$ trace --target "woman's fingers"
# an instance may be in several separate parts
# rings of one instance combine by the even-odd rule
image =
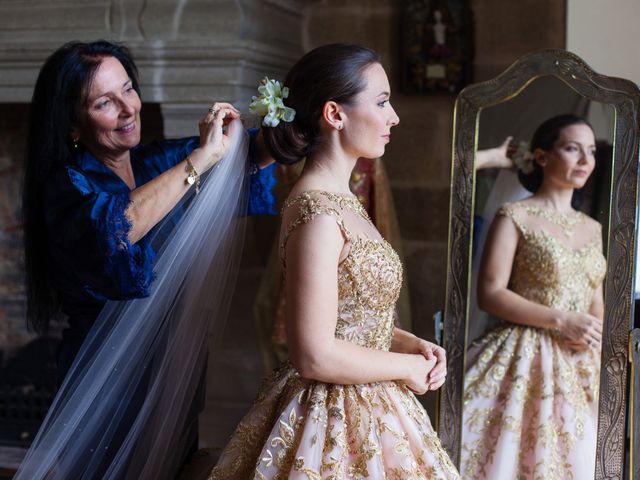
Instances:
[[[210,107],[210,111],[211,110],[215,111],[223,108],[231,110],[238,115],[240,115],[240,112],[233,104],[225,102],[213,102]]]
[[[438,363],[442,363],[446,365],[446,351],[441,347],[434,344],[433,352],[438,361]]]
[[[427,380],[430,385],[444,382],[444,381],[446,377],[446,369],[443,369],[436,372],[431,372]]]
[[[501,148],[505,150],[508,148],[513,138],[512,136],[507,136],[499,148]]]
[[[420,354],[421,352],[427,360],[437,360],[432,349],[427,346],[422,346],[420,350]]]
[[[236,107],[229,103],[223,102],[213,102],[209,107],[205,118],[212,117],[216,115],[219,110],[225,109],[233,111],[235,115],[240,116],[240,111]]]
[[[229,144],[228,139],[223,129],[226,121],[228,123],[235,119],[240,118],[240,112],[230,104],[226,103],[215,103],[209,109],[206,115],[199,121],[200,139],[200,148],[205,151],[209,162],[203,170],[205,171],[220,160],[225,155]]]
[[[446,373],[446,368],[440,365],[438,365],[429,373],[428,378],[429,382],[432,382],[442,378],[446,377],[447,371]]]
[[[579,352],[587,350],[589,348],[587,344],[581,341],[575,341],[565,340],[564,345],[567,348],[575,352]]]
[[[228,122],[236,118],[240,118],[241,114],[232,104],[221,102],[216,102],[210,106],[207,112],[204,117],[200,120],[199,125],[204,126],[213,125],[215,119],[222,115],[224,119]]]
[[[217,110],[213,113],[208,113],[201,121],[199,125],[201,132],[201,144],[206,143],[213,143],[217,146],[219,145],[222,137],[222,128],[226,122],[228,123],[234,119],[239,118],[240,114],[234,109],[225,107]]]
[[[444,383],[446,378],[447,377],[444,377],[436,381],[430,383],[428,389],[432,391],[439,389]]]
[[[225,147],[223,127],[226,121],[230,121],[234,119],[239,118],[239,114],[233,109],[229,108],[221,108],[213,118],[211,136],[211,140],[213,144],[217,147]]]
[[[592,317],[591,327],[600,335],[602,334],[602,321],[596,317]]]

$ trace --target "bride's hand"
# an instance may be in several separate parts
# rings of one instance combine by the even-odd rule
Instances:
[[[569,348],[575,351],[583,351],[592,348],[599,348],[602,337],[602,321],[598,318],[587,313],[571,312],[564,312],[560,317],[559,330],[565,338],[565,345]]]
[[[429,383],[427,378],[431,370],[433,369],[436,362],[435,359],[427,360],[423,355],[417,354],[411,354],[408,358],[407,373],[406,378],[402,379],[402,382],[412,391],[417,395],[421,395],[425,393],[429,390]]]
[[[207,113],[199,122],[200,140],[199,149],[204,153],[202,163],[196,166],[196,170],[200,173],[202,173],[210,168],[222,158],[223,158],[227,151],[229,146],[229,138],[222,128],[234,119],[240,118],[240,112],[232,105],[228,103],[217,102],[212,104]]]
[[[417,338],[416,353],[420,353],[428,360],[435,360],[436,364],[430,372],[427,378],[428,386],[428,390],[436,390],[442,386],[446,378],[447,371],[446,358],[446,353],[443,348],[433,343],[427,341],[423,339]]]

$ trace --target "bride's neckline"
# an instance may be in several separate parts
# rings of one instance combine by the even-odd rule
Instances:
[[[559,226],[567,237],[571,237],[573,234],[573,227],[586,223],[586,215],[577,210],[573,210],[562,212],[555,210],[551,208],[529,203],[519,202],[519,204],[528,214],[535,215]]]
[[[352,193],[344,193],[334,192],[322,189],[316,189],[308,189],[304,190],[297,194],[292,198],[298,197],[305,194],[315,193],[319,193],[331,195],[359,201],[356,195]]]
[[[554,207],[526,202],[521,201],[516,203],[525,208],[536,209],[554,215],[563,216],[580,215],[581,213],[580,211],[572,208],[570,210],[562,211],[555,209]]]

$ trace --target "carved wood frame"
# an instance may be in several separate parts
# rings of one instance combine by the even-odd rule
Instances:
[[[631,81],[599,75],[577,56],[564,50],[547,50],[523,56],[495,79],[467,86],[459,95],[455,103],[446,296],[443,338],[448,360],[448,375],[439,398],[439,437],[455,464],[460,466],[462,403],[470,280],[472,221],[474,201],[474,153],[477,146],[480,109],[511,99],[538,77],[551,75],[561,80],[571,88],[588,99],[609,104],[615,109],[615,130],[612,173],[611,203],[608,228],[603,226],[609,237],[608,264],[605,282],[605,314],[606,328],[603,335],[597,451],[595,479],[619,480],[623,479],[629,360],[629,333],[632,327],[634,257],[635,253],[638,153],[638,128],[640,120],[640,90]]]
[[[628,470],[630,473],[630,479],[635,480],[640,480],[640,380],[640,328],[636,328],[630,333],[629,344],[629,350],[631,358],[631,378],[630,401],[631,408],[630,425],[630,464]]]

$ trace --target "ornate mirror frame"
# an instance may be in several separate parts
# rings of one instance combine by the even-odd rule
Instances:
[[[615,110],[615,121],[609,225],[604,225],[603,231],[608,233],[607,274],[605,280],[605,314],[606,328],[603,333],[597,452],[595,479],[620,479],[624,478],[625,437],[629,364],[629,335],[632,328],[634,256],[635,252],[638,167],[638,128],[640,120],[640,91],[631,81],[599,75],[573,53],[562,50],[547,50],[523,56],[497,78],[468,86],[460,93],[455,104],[446,295],[443,338],[448,360],[448,377],[440,393],[439,410],[439,437],[455,464],[460,466],[463,386],[465,365],[470,283],[475,174],[474,164],[479,132],[480,109],[506,101],[518,94],[535,79],[544,76],[553,76],[587,99],[608,104]]]
[[[631,358],[631,378],[630,401],[631,408],[630,425],[629,424],[631,441],[630,446],[630,461],[629,470],[631,473],[630,479],[635,480],[640,480],[640,328],[635,328],[631,333],[629,341],[629,350]]]

